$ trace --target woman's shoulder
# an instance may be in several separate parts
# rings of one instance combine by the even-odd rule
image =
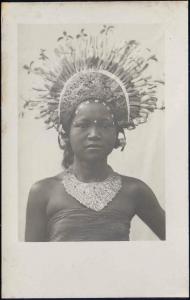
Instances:
[[[63,172],[60,173],[56,175],[51,177],[47,177],[43,179],[37,181],[31,186],[30,190],[30,194],[39,194],[48,195],[48,193],[55,189],[61,182],[63,174]]]
[[[122,179],[122,185],[124,192],[128,193],[130,192],[135,198],[135,195],[138,200],[140,196],[141,199],[146,198],[147,198],[148,195],[152,195],[153,193],[151,189],[148,185],[148,184],[143,181],[140,179],[128,176],[120,175]]]
[[[148,205],[157,201],[156,197],[154,193],[147,183],[137,178],[126,176],[121,175],[122,179],[122,186],[124,193],[129,194],[132,198],[134,200],[142,205]]]
[[[147,184],[143,181],[137,178],[123,175],[120,174],[120,175],[122,179],[122,181],[123,187],[129,189],[129,188],[135,190],[133,191],[137,191],[149,188]]]

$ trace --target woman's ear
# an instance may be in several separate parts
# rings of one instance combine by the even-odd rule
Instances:
[[[58,142],[61,149],[63,150],[65,149],[65,145],[68,144],[69,140],[69,136],[68,135],[64,130],[61,124],[58,131]]]
[[[121,147],[121,151],[123,151],[126,145],[126,138],[124,130],[123,129],[120,131],[118,131],[116,139],[116,142],[114,148],[116,149],[120,147]]]

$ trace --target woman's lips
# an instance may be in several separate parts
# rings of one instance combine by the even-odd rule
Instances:
[[[89,149],[102,149],[102,145],[94,144],[89,144],[91,145],[87,145],[86,148]]]

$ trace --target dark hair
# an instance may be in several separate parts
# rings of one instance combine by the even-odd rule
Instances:
[[[58,136],[58,141],[61,149],[63,149],[63,153],[62,166],[67,169],[68,169],[70,165],[72,165],[74,157],[74,153],[73,153],[71,145],[70,146],[69,135],[71,126],[74,116],[75,109],[74,107],[68,116],[67,122],[64,122],[64,125],[62,121],[60,122],[62,126],[63,129],[64,127],[64,132],[65,132],[63,136],[62,136],[64,140],[64,147],[62,147],[60,141],[59,137]]]
[[[70,165],[72,165],[74,157],[74,154],[71,147],[69,140],[68,139],[65,143],[63,156],[62,165],[63,167],[67,169],[67,167],[68,169]]]

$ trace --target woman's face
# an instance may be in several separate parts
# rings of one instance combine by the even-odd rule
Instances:
[[[75,157],[81,160],[86,161],[93,161],[107,158],[108,155],[114,148],[117,136],[117,131],[114,122],[113,116],[106,106],[101,103],[91,102],[82,102],[78,107],[74,118],[71,125],[70,132],[70,143]]]

